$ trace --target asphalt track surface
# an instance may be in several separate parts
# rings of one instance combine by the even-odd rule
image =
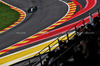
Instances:
[[[62,2],[57,0],[36,0],[36,1],[34,0],[34,6],[35,4],[38,8],[37,12],[33,13],[27,13],[28,8],[32,5],[31,4],[30,0],[2,0],[4,1],[19,8],[20,8],[25,11],[27,15],[25,20],[20,24],[13,28],[9,30],[4,33],[0,34],[0,50],[1,50],[14,44],[34,34],[42,30],[56,22],[58,20],[65,15],[66,11],[67,13],[68,6]],[[17,34],[18,32],[21,33],[25,33],[23,34]]]
[[[56,18],[57,20],[55,20],[53,19],[52,23],[47,21],[47,22],[44,22],[42,24],[39,24],[40,22],[37,23],[36,21],[33,20],[37,20],[38,21],[40,18],[38,18],[36,19],[36,17],[38,13],[40,14],[38,10],[36,13],[33,14],[29,14],[27,16],[26,19],[28,19],[27,21],[25,21],[23,23],[15,27],[16,27],[0,35],[1,37],[0,37],[0,43],[2,43],[2,45],[0,46],[0,50],[6,47],[11,45],[31,35],[35,34],[36,33],[41,30],[52,24],[59,19],[58,18],[60,19],[65,13],[68,10],[66,9],[66,5],[64,4],[63,3],[61,4],[61,2],[59,2],[61,4],[60,6],[61,8],[59,8],[59,11],[61,10],[62,11],[63,10],[63,13],[62,16],[58,14],[61,14],[60,12],[57,14],[57,16],[55,15],[54,16],[56,16]],[[30,5],[30,3],[27,2],[27,1],[23,1],[23,0],[21,0],[21,2],[18,1],[18,0],[10,1],[10,0],[4,0],[6,2],[18,7],[24,10],[25,11],[27,12],[27,9],[29,6],[26,6],[26,3],[27,3],[27,5]],[[46,3],[46,5],[44,4],[44,6],[43,5],[42,3],[44,3],[44,2],[41,3],[40,1],[35,2],[35,5],[37,5],[38,6],[38,9],[40,7],[40,9],[44,9],[43,7],[47,7],[47,4],[50,5],[50,3],[53,3],[53,5],[58,5],[56,3],[58,3],[58,0],[49,0],[49,1],[45,2]],[[86,17],[86,16],[88,16],[89,11],[85,13],[83,15],[81,15],[76,18],[75,18],[55,28],[56,30],[57,28],[64,26],[81,19]],[[92,9],[90,11],[93,11],[93,10],[98,8],[98,6],[100,4],[100,1],[98,0],[98,2],[97,3],[96,6]],[[17,35],[16,32],[26,32],[25,36],[24,34],[23,35],[20,35],[19,34]],[[83,7],[85,6],[85,2],[83,3],[83,1],[77,0],[79,3],[81,3]],[[35,24],[35,27],[33,28],[34,22],[36,22]],[[43,15],[41,16],[41,20],[44,14],[42,13]],[[49,17],[49,18],[47,18],[47,19],[52,19],[52,18]],[[53,6],[51,6],[51,7],[49,6],[48,7],[53,8]],[[37,27],[36,24],[40,25]],[[54,10],[55,11],[54,9],[52,9],[52,11]],[[56,2],[56,3],[53,3],[53,2]],[[37,4],[37,3],[40,3],[40,4]],[[44,10],[43,11],[48,12]],[[50,14],[49,16],[52,15]],[[48,11],[50,11],[47,9]],[[58,15],[60,16],[58,17]],[[29,17],[31,17],[30,19]],[[47,23],[46,25],[45,23]],[[49,25],[48,23],[50,23]],[[23,5],[22,5],[23,2]],[[51,1],[49,2],[49,1]],[[42,4],[40,5],[40,4]],[[61,5],[63,5],[61,6]],[[55,7],[55,8],[57,8]],[[61,9],[62,8],[62,10]],[[54,14],[56,14],[54,13]],[[44,17],[46,19],[46,18]],[[55,18],[53,17],[53,18]],[[42,21],[40,20],[40,21]],[[26,30],[26,29],[28,29]],[[78,11],[78,10],[77,11]],[[39,16],[39,15],[38,15]],[[47,17],[47,16],[46,16]],[[51,17],[52,17],[52,16]],[[29,18],[29,19],[28,18]],[[54,22],[53,22],[54,21]],[[47,22],[48,22],[48,23]],[[43,24],[43,25],[42,25]],[[28,26],[27,25],[28,25]],[[41,25],[41,26],[40,26]],[[27,26],[27,27],[26,27]],[[35,29],[34,29],[35,28]],[[34,30],[33,30],[34,29]],[[15,39],[16,38],[16,39]],[[2,40],[1,40],[2,39]],[[6,42],[5,42],[6,41]]]

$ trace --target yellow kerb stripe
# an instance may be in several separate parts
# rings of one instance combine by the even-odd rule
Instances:
[[[73,13],[69,13],[71,14],[68,14],[68,16],[71,15],[73,15]]]
[[[22,16],[26,16],[24,15],[19,15]]]
[[[24,14],[22,11],[20,14]]]
[[[29,41],[22,41],[18,43],[17,44],[25,43]]]
[[[74,8],[77,6],[72,6]]]
[[[29,40],[31,38],[35,38],[39,36],[31,36],[30,38],[29,36]]]
[[[66,19],[62,20],[57,21],[59,22],[62,21],[66,21]]]
[[[63,23],[54,23],[56,24],[52,24],[55,25],[59,25]]]
[[[0,33],[1,33],[5,31],[0,31]]]
[[[13,49],[19,46],[15,46],[6,48],[7,49]]]
[[[72,11],[70,12],[74,12],[76,11]]]
[[[4,54],[6,52],[0,52],[0,55]]]
[[[19,22],[14,22],[17,23],[21,23]]]
[[[68,17],[64,17],[64,18],[68,18],[72,16],[66,16]]]
[[[10,26],[14,26],[16,25],[12,25]]]
[[[11,29],[9,28],[4,28],[7,29]]]
[[[48,29],[53,29],[55,27],[48,27],[50,28],[45,28]]]
[[[42,31],[37,34],[45,33],[48,31]]]

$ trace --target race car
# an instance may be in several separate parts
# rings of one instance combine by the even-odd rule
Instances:
[[[36,6],[32,6],[28,9],[28,13],[36,12],[37,11],[37,7]]]

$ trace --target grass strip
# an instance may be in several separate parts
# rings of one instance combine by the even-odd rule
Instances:
[[[18,20],[20,16],[19,12],[16,11],[12,9],[8,6],[0,2],[0,30],[1,30],[9,26]]]

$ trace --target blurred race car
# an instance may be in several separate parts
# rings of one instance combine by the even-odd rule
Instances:
[[[37,7],[35,6],[33,6],[28,9],[28,13],[36,12],[37,11]]]

